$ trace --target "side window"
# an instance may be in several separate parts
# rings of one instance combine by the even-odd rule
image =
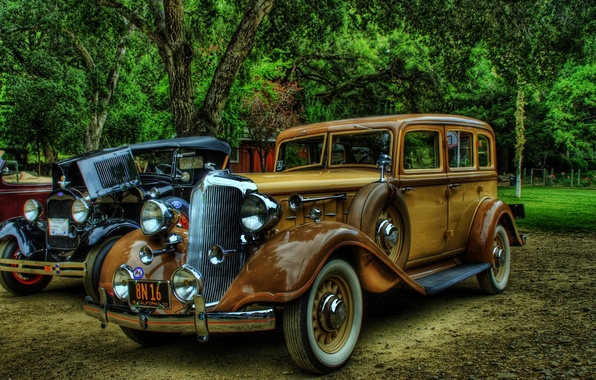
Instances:
[[[440,134],[436,131],[413,131],[405,133],[404,144],[404,156],[403,161],[404,169],[431,169],[440,168],[439,150]]]
[[[478,143],[478,158],[480,167],[492,167],[493,165],[492,160],[492,156],[493,152],[491,151],[491,147],[492,147],[490,138],[488,136],[480,134],[478,137],[479,142]]]
[[[452,131],[447,131],[448,159],[449,168],[471,168],[475,166],[474,157],[474,133],[463,131]]]
[[[391,155],[392,137],[391,133],[386,130],[376,130],[372,131],[354,132],[345,133],[345,132],[332,134],[331,153],[330,166],[340,165],[375,165],[379,155],[384,154]]]

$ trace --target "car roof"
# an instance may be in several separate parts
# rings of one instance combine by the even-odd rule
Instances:
[[[292,139],[300,136],[309,135],[334,131],[342,131],[363,129],[392,126],[397,129],[402,125],[418,123],[439,124],[456,124],[479,127],[486,130],[493,130],[488,124],[480,120],[465,116],[445,114],[401,114],[397,115],[376,116],[339,120],[329,121],[306,125],[298,126],[286,129],[278,135],[277,142],[287,139]]]
[[[130,145],[132,152],[146,150],[164,150],[180,148],[184,148],[220,151],[226,154],[230,154],[231,150],[229,144],[209,136],[191,136],[187,137],[182,137],[158,140],[148,141]]]

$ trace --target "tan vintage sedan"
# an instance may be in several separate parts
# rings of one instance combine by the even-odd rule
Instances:
[[[85,298],[84,312],[106,323],[118,324],[128,337],[145,346],[169,342],[181,333],[195,333],[200,341],[206,341],[210,334],[275,329],[277,321],[283,324],[288,350],[298,366],[312,373],[327,373],[346,365],[357,343],[363,316],[363,291],[379,293],[396,288],[411,288],[423,295],[436,293],[475,275],[482,290],[491,295],[504,291],[510,274],[510,246],[523,246],[526,240],[516,229],[515,218],[523,215],[523,204],[511,207],[497,199],[497,175],[494,131],[485,122],[461,116],[421,114],[362,118],[295,127],[282,132],[276,142],[276,172],[235,175],[225,171],[212,171],[192,190],[188,231],[177,226],[178,212],[157,199],[146,203],[141,214],[141,228],[124,236],[111,248],[100,271],[99,299]]]

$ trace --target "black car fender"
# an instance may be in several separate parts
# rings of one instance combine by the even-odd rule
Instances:
[[[46,226],[44,221],[39,221],[31,222],[23,217],[15,217],[5,221],[0,224],[0,241],[11,236],[15,238],[21,251],[26,257],[33,253],[45,249]]]
[[[108,219],[100,221],[84,232],[81,238],[79,247],[86,247],[95,245],[112,236],[118,235],[122,236],[133,230],[140,228],[139,223],[129,219],[119,218],[117,219]]]
[[[186,200],[182,198],[175,196],[164,196],[166,197],[158,198],[170,206],[176,209],[180,212],[187,217],[189,216],[189,202]]]

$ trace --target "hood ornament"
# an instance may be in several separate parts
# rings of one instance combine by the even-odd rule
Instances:
[[[65,174],[60,177],[60,181],[58,181],[58,183],[60,186],[60,188],[65,188],[70,185],[70,181],[68,181],[67,182]]]

